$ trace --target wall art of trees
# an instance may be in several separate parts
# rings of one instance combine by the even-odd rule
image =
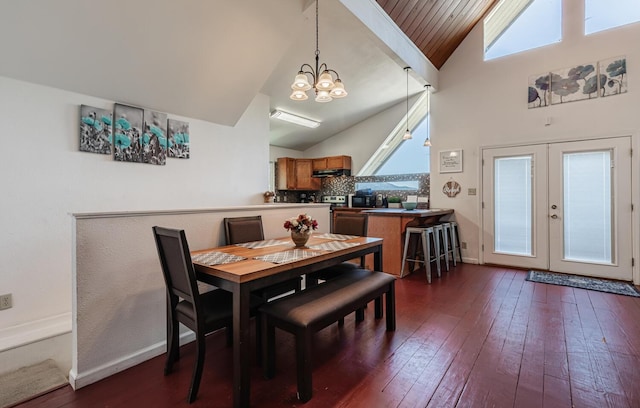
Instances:
[[[529,77],[528,96],[528,108],[546,107],[550,104],[558,104],[619,94],[627,92],[626,57],[617,57],[595,63],[589,63]]]

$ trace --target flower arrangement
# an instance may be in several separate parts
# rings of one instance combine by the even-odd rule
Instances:
[[[306,214],[301,214],[296,217],[286,220],[284,224],[284,228],[289,231],[303,233],[309,233],[313,230],[317,229],[318,225],[317,221],[310,216]]]

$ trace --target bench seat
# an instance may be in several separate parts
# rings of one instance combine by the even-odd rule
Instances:
[[[312,337],[314,333],[336,322],[355,311],[357,322],[364,318],[364,305],[375,299],[375,318],[382,318],[382,297],[384,293],[387,313],[386,318],[386,331],[395,331],[395,298],[394,287],[395,277],[382,272],[374,272],[363,269],[358,269],[343,277],[339,277],[260,307],[263,335],[263,370],[266,378],[272,378],[275,373],[275,327],[293,333],[296,339],[298,398],[305,403],[312,397],[312,366],[311,359]]]

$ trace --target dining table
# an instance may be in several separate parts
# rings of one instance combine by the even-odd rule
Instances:
[[[374,270],[381,270],[382,262],[382,238],[353,236],[327,233],[313,233],[304,247],[296,247],[290,237],[279,238],[191,251],[192,259],[198,280],[233,293],[233,407],[250,407],[250,363],[252,354],[250,344],[250,295],[252,291],[263,288],[369,254],[374,255]]]

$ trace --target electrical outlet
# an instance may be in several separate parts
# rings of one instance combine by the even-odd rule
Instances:
[[[0,310],[2,310],[7,309],[12,307],[12,295],[10,294],[6,294],[4,295],[0,295]]]
[[[465,242],[461,242],[460,245],[461,249],[467,249],[467,243]]]

